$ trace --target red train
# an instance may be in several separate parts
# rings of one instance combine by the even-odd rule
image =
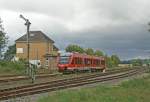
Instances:
[[[101,70],[99,71],[105,72],[106,64],[106,62],[105,57],[100,56],[102,57],[100,57],[92,56],[84,54],[74,53],[65,53],[67,54],[60,55],[58,60],[58,64],[59,72],[72,71],[70,72],[83,71],[92,71],[90,72]]]

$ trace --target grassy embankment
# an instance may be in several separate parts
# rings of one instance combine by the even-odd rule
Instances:
[[[25,72],[25,67],[23,62],[22,61],[16,62],[4,61],[0,61],[0,75],[9,74],[24,74]]]
[[[53,94],[49,95],[49,97],[45,97],[39,100],[38,102],[150,102],[150,75],[148,76],[143,78],[130,80],[122,83],[120,85],[116,86],[99,86],[91,88],[83,88],[78,90],[74,89],[70,90],[66,90],[54,92]]]

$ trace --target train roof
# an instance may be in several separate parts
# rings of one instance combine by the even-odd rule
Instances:
[[[91,58],[100,59],[105,57],[103,56],[96,56],[88,55],[84,53],[83,54],[75,52],[71,53],[65,52],[67,53],[61,53],[60,56],[69,56],[74,55],[72,56],[78,57]]]
[[[60,56],[70,56],[74,53],[66,52],[62,52],[61,51]]]

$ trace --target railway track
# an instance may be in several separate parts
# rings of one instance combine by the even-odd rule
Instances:
[[[0,83],[2,83],[11,81],[15,81],[26,80],[31,79],[27,76],[19,75],[3,75],[5,76],[0,76]],[[60,73],[56,74],[40,74],[36,75],[36,78],[41,78],[50,77],[54,77],[59,75],[63,75]]]
[[[0,83],[10,82],[11,80],[11,82],[14,81],[29,80],[30,78],[30,77],[23,75],[13,75],[9,74],[11,75],[0,75]],[[36,78],[43,78],[50,77],[54,77],[62,75],[62,73],[52,74],[47,74],[41,73],[43,74],[38,74],[37,73]],[[116,69],[111,70],[113,69],[110,70],[106,70],[109,72],[110,72],[114,70],[120,70],[120,68]],[[128,69],[127,67],[126,69]],[[121,68],[121,70],[122,70],[122,69]],[[85,73],[84,72],[84,74],[85,74]]]
[[[95,74],[79,77],[63,79],[49,82],[36,84],[23,86],[17,87],[6,89],[0,90],[0,100],[6,100],[10,98],[14,98],[24,96],[35,94],[41,93],[44,92],[54,91],[56,90],[68,88],[80,86],[84,85],[89,84],[100,82],[108,81],[111,80],[118,79],[131,76],[140,73],[142,73],[148,70],[145,68],[138,68],[136,69],[130,69],[118,70],[107,72],[108,73]]]

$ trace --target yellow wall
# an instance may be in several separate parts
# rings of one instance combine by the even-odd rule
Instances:
[[[32,60],[37,60],[37,59],[41,61],[41,65],[44,66],[45,65],[45,61],[46,59],[44,57],[45,54],[51,54],[53,51],[52,52],[53,48],[53,43],[45,42],[32,42],[31,44],[30,42],[30,46],[29,59]],[[27,44],[24,42],[16,42],[16,50],[17,52],[17,48],[23,48],[23,53],[17,53],[16,51],[16,57],[24,59],[28,58],[27,57]]]

